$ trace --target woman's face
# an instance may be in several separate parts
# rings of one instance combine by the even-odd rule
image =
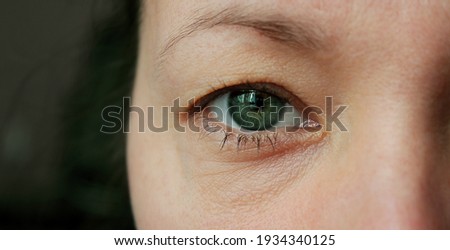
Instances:
[[[128,165],[133,209],[138,228],[227,229],[238,228],[247,229],[450,228],[450,1],[444,1],[233,1],[198,1],[144,1],[137,75],[133,93],[128,139]]]

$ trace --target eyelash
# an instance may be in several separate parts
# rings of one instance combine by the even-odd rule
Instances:
[[[244,90],[254,90],[263,91],[271,95],[279,97],[284,101],[291,104],[297,109],[300,110],[308,106],[289,91],[277,84],[271,82],[259,81],[245,81],[231,85],[222,82],[222,88],[218,89],[213,88],[213,91],[197,100],[188,108],[188,119],[194,119],[198,122],[202,123],[211,121],[211,118],[204,114],[208,104],[214,100],[231,91]],[[258,152],[259,152],[261,147],[269,146],[274,152],[277,145],[277,138],[281,135],[277,132],[258,131],[250,134],[229,131],[228,125],[222,124],[220,130],[223,134],[223,137],[220,142],[220,147],[221,151],[225,147],[226,143],[233,139],[236,141],[236,146],[237,152],[246,147],[247,143],[254,143]],[[203,129],[203,137],[207,136],[220,131],[209,131]],[[320,127],[320,122],[315,121]]]
[[[291,93],[289,91],[277,84],[270,81],[261,80],[257,81],[244,80],[246,81],[241,81],[235,84],[228,84],[222,81],[219,83],[223,86],[220,88],[211,87],[212,91],[195,101],[188,109],[189,115],[192,115],[205,107],[209,103],[216,98],[228,92],[236,90],[257,90],[266,92],[272,95],[278,96],[287,102],[292,103],[300,103],[300,105],[304,105],[299,99],[292,94],[287,95],[279,92]]]

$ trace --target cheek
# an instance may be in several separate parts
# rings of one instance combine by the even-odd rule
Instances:
[[[232,177],[199,177],[197,170],[211,167],[213,165],[194,159],[184,161],[184,155],[178,153],[177,145],[180,139],[173,138],[169,133],[158,134],[154,133],[137,134],[131,132],[128,136],[128,150],[127,155],[129,180],[133,211],[137,227],[141,229],[188,229],[211,228],[265,228],[270,227],[270,220],[274,217],[281,217],[282,213],[277,215],[276,206],[261,203],[256,194],[263,195],[254,188],[257,184],[255,179],[253,187],[247,186],[246,178],[235,177],[233,181]],[[253,199],[252,205],[248,202]]]
[[[183,134],[171,131],[159,133],[148,131],[144,133],[129,133],[127,140],[127,155],[128,175],[132,205],[136,226],[140,229],[198,229],[205,225],[209,227],[214,227],[214,221],[210,218],[215,216],[208,210],[196,181],[192,170],[199,167],[199,163],[194,159],[187,160],[179,147],[183,138]],[[130,128],[138,123],[130,118]],[[217,228],[223,224],[217,224]]]
[[[180,171],[180,167],[176,153],[173,149],[174,145],[174,141],[167,137],[167,133],[157,133],[148,132],[144,133],[129,133],[127,143],[127,158],[129,182],[133,211],[137,227],[142,229],[171,228],[178,228],[182,220],[177,220],[177,218],[181,218],[186,206],[183,194],[185,183]],[[134,121],[130,121],[131,126]]]

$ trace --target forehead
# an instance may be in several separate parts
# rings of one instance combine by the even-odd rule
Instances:
[[[306,0],[249,0],[245,1],[235,0],[183,0],[179,1],[149,1],[145,2],[146,10],[151,12],[153,16],[172,17],[171,19],[167,19],[164,21],[175,24],[187,18],[191,18],[202,13],[212,11],[220,11],[227,8],[233,8],[252,9],[266,13],[271,13],[282,14],[288,17],[293,18],[300,16],[319,19],[324,21],[335,20],[346,21],[358,19],[378,18],[378,21],[387,20],[402,20],[422,18],[438,19],[443,18],[450,22],[450,1],[446,0],[435,0],[431,1],[413,0],[401,1],[379,0],[345,0],[341,1],[323,0],[312,1]]]

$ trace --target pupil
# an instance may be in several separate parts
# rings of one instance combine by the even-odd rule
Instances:
[[[230,94],[228,101],[229,111],[232,118],[238,125],[244,129],[253,131],[266,130],[273,128],[280,120],[285,111],[283,109],[285,102],[277,97],[262,91],[254,90],[241,90],[239,91],[235,91]]]

